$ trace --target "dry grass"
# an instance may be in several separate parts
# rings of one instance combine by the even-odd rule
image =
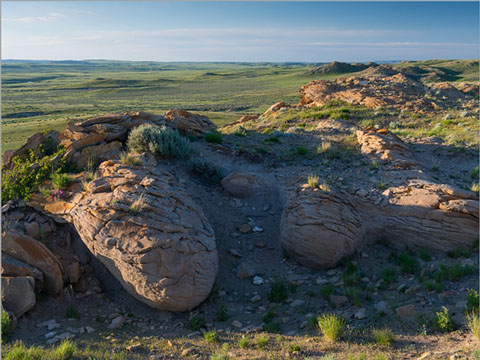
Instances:
[[[320,189],[325,192],[331,192],[331,188],[329,184],[324,180],[319,186]]]
[[[307,180],[310,187],[315,188],[319,185],[319,177],[316,175],[311,174],[311,175],[308,176]]]
[[[479,313],[476,311],[471,311],[466,314],[467,325],[471,333],[478,339],[480,339],[479,317]]]
[[[340,317],[334,314],[323,314],[317,318],[318,325],[322,333],[327,340],[331,342],[334,342],[340,339],[344,334],[346,325],[344,320]]]
[[[140,213],[148,209],[149,207],[146,197],[144,193],[143,193],[130,205],[129,210],[131,213],[136,214]]]

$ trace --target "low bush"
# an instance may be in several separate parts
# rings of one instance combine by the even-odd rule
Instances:
[[[205,328],[205,320],[201,317],[194,315],[190,315],[189,322],[189,328],[194,331],[197,331],[203,328]]]
[[[275,321],[271,322],[270,322],[266,324],[265,325],[264,330],[269,333],[278,333],[281,331],[281,327],[280,323],[279,323]]]
[[[217,312],[217,320],[221,322],[225,322],[228,318],[228,312],[226,307],[225,304],[221,304],[218,309]]]
[[[209,143],[212,143],[221,144],[223,141],[221,134],[217,133],[209,133],[205,135],[205,141]]]
[[[69,176],[65,174],[58,173],[54,173],[52,176],[52,182],[55,188],[61,190],[65,189],[70,186],[72,182],[72,178]]]
[[[11,319],[8,313],[4,310],[2,305],[1,310],[1,329],[0,327],[1,333],[1,343],[3,344],[9,341],[10,341],[11,329]]]
[[[451,315],[446,307],[442,307],[442,311],[438,312],[436,312],[436,317],[433,324],[434,328],[444,333],[452,331],[455,329],[455,324],[453,320]]]
[[[187,165],[188,169],[190,173],[198,176],[207,182],[212,183],[217,183],[221,181],[225,176],[225,170],[219,166],[205,159],[190,159]]]
[[[478,313],[479,311],[479,303],[480,297],[479,299],[479,294],[476,290],[470,289],[468,289],[467,299],[466,310],[467,312],[471,312],[474,311]]]
[[[205,340],[210,343],[218,343],[220,340],[218,334],[216,330],[210,330],[212,331],[205,332],[204,335]]]
[[[172,129],[165,126],[155,126],[146,124],[138,127],[132,130],[128,138],[127,144],[130,151],[139,152],[149,151],[156,155],[171,158],[178,158],[183,159],[189,157],[191,150],[189,140],[179,134],[178,131]]]
[[[287,299],[288,295],[288,288],[285,279],[279,276],[275,276],[275,278],[271,285],[270,290],[268,297],[269,301],[274,302],[282,303]]]

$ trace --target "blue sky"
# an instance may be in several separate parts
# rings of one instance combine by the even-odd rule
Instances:
[[[413,60],[448,58],[477,58],[479,53],[479,2],[176,2],[4,2],[2,4],[2,59],[41,59],[64,60],[101,59],[171,61],[234,61],[313,62],[340,61]]]

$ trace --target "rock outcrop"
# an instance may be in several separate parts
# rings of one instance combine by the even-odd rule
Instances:
[[[444,252],[472,246],[478,238],[478,197],[474,193],[436,182],[418,163],[408,148],[399,138],[385,130],[370,129],[357,131],[357,136],[363,153],[372,158],[380,161],[385,173],[390,179],[391,186],[383,191],[375,201],[363,198],[365,191],[352,194],[342,190],[334,190],[328,193],[305,184],[295,190],[283,212],[281,224],[282,246],[300,263],[315,267],[333,267],[344,257],[353,253],[363,245],[377,241],[384,241],[396,247],[424,248]]]
[[[171,110],[164,114],[165,119],[169,126],[180,131],[181,132],[185,133],[189,132],[196,136],[206,134],[206,133],[215,131],[217,127],[208,117],[196,114],[194,114],[184,110]]]
[[[36,303],[36,299],[34,291],[35,283],[34,277],[26,276],[20,276],[12,277],[2,276],[2,294],[1,298],[3,307],[10,312],[14,314],[17,318],[33,308]]]
[[[83,191],[79,186],[71,188],[72,194],[68,201],[61,200],[55,201],[40,194],[34,195],[28,205],[60,220],[67,221],[74,226],[84,243],[118,280],[129,293],[141,301],[155,308],[171,311],[189,311],[199,304],[208,296],[215,280],[218,263],[214,233],[202,211],[185,192],[170,174],[148,166],[138,167],[124,165],[117,161],[106,161],[101,164],[98,170],[98,178],[88,183],[88,192]]]
[[[232,196],[238,198],[246,198],[251,196],[257,193],[261,192],[262,188],[261,184],[259,180],[256,175],[246,172],[235,172],[222,179],[221,184],[224,189]]]
[[[341,78],[334,80],[315,80],[300,88],[301,97],[300,106],[321,106],[332,100],[340,100],[351,104],[364,106],[370,108],[387,107],[422,112],[458,106],[459,100],[464,102],[466,106],[470,104],[465,102],[465,97],[463,93],[450,84],[445,83],[433,85],[431,89],[407,77],[400,72],[390,76],[369,76]],[[376,67],[374,71],[379,71],[380,67]]]

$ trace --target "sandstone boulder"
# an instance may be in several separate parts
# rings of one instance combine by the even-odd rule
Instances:
[[[405,144],[398,138],[387,131],[360,131],[356,132],[363,153],[374,159],[388,160],[382,165],[389,169],[389,176],[393,179],[397,179],[396,184],[387,189],[374,201],[352,194],[342,190],[323,191],[305,184],[298,187],[290,197],[282,215],[281,226],[281,237],[282,245],[288,253],[302,264],[315,267],[333,267],[344,257],[352,254],[363,245],[377,241],[387,242],[396,247],[425,248],[442,252],[471,247],[478,238],[478,198],[475,193],[438,183],[421,167]]]
[[[35,306],[36,300],[34,290],[35,284],[34,278],[29,276],[7,277],[2,277],[2,297],[1,295],[2,304],[6,310],[13,313],[18,318]]]
[[[2,233],[2,252],[41,271],[44,279],[44,288],[48,294],[54,295],[58,295],[61,291],[63,287],[63,281],[62,268],[60,263],[53,253],[43,244],[30,236],[13,230]]]
[[[5,253],[2,253],[1,276],[4,277],[14,277],[23,276],[32,277],[35,282],[35,292],[38,293],[43,289],[43,283],[44,281],[42,272],[36,268],[29,265],[14,258],[10,256]]]
[[[238,198],[246,198],[252,196],[252,195],[261,191],[262,187],[259,180],[256,175],[246,172],[235,172],[222,179],[221,184],[224,189],[232,196]]]
[[[164,114],[164,116],[169,126],[182,132],[191,132],[195,135],[202,135],[211,132],[215,131],[217,127],[208,117],[196,114],[194,114],[184,110],[171,110]]]
[[[55,210],[57,215],[74,225],[84,243],[118,280],[129,293],[141,301],[153,307],[170,311],[188,311],[202,302],[209,294],[215,280],[218,263],[214,232],[201,210],[186,193],[182,186],[169,173],[146,166],[142,168],[124,165],[117,161],[106,161],[99,166],[97,181],[105,185],[95,187],[95,191],[75,193],[69,201],[69,206],[55,206],[53,200],[39,195],[33,196],[29,205],[48,214],[50,210]]]

